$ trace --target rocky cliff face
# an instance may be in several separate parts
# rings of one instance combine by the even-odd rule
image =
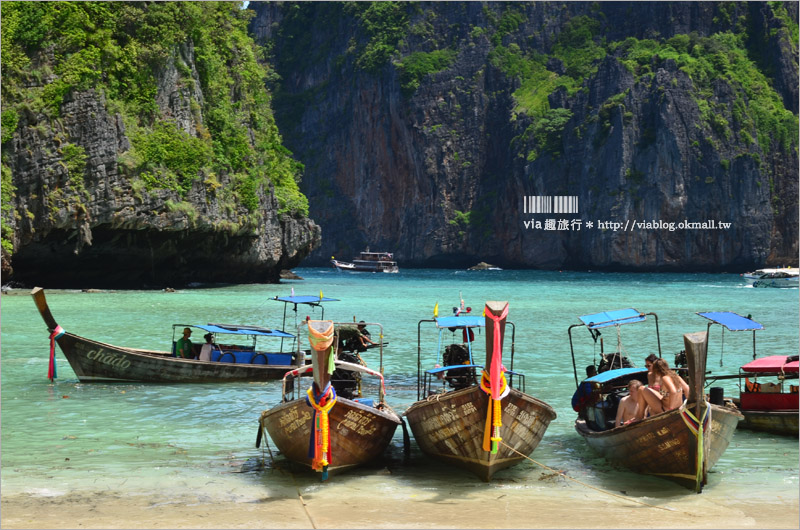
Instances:
[[[26,85],[10,93],[3,107],[15,110],[14,134],[3,134],[3,185],[12,190],[9,209],[4,206],[3,238],[13,245],[11,253],[3,242],[3,282],[54,287],[148,287],[181,286],[193,282],[278,282],[280,270],[293,267],[320,243],[321,229],[306,216],[280,207],[273,184],[260,181],[253,189],[254,202],[247,208],[233,192],[242,186],[232,171],[219,164],[202,168],[199,174],[187,175],[185,189],[155,180],[158,175],[174,175],[169,168],[159,167],[152,161],[133,160],[132,137],[152,134],[135,118],[123,119],[120,102],[107,99],[108,85],[69,90],[55,111],[32,103],[30,94],[47,94],[46,89],[58,80],[52,48],[29,52],[29,69],[51,73],[35,80],[18,74]],[[164,145],[164,158],[179,155],[180,145],[195,146],[197,141],[212,142],[204,90],[192,38],[168,48],[170,55],[153,66],[153,123],[171,123],[171,135],[184,143]],[[231,101],[245,100],[247,94],[240,87],[231,91]]]
[[[193,282],[278,282],[280,269],[295,266],[320,240],[320,229],[311,220],[278,213],[278,204],[270,189],[260,192],[258,221],[247,224],[252,217],[243,207],[235,211],[224,210],[212,189],[196,180],[184,198],[175,191],[134,189],[131,180],[119,171],[118,157],[131,147],[121,118],[108,114],[102,96],[93,91],[73,94],[64,104],[61,122],[53,129],[43,116],[23,116],[15,138],[4,146],[16,189],[12,226],[15,234],[12,275],[3,278],[20,284],[62,287],[107,287],[178,286]],[[86,149],[85,184],[79,190],[70,185],[70,175],[58,148],[63,137]],[[190,120],[178,107],[168,109],[181,119]],[[221,180],[221,188],[231,183]]]
[[[337,3],[282,4],[250,2],[257,14],[249,27],[258,42],[270,43],[281,80],[276,87],[276,117],[289,147],[307,167],[302,189],[309,198],[311,216],[322,226],[326,238],[308,262],[323,264],[332,254],[345,260],[364,247],[392,251],[402,264],[460,266],[484,259],[502,266],[562,267],[649,270],[736,270],[759,265],[796,263],[798,248],[797,67],[797,4],[792,4],[683,2],[533,3],[509,4],[462,2],[398,5],[389,24],[369,4],[357,8]],[[576,196],[577,213],[532,213],[527,196]],[[386,60],[375,66],[374,54],[388,49]]]

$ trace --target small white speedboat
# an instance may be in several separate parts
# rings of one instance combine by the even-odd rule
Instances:
[[[789,268],[771,268],[759,269],[751,272],[744,273],[743,276],[748,283],[754,287],[759,287],[796,288],[800,285],[800,269],[788,267]]]

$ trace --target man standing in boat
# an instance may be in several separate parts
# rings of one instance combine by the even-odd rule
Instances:
[[[190,328],[186,327],[183,331],[183,336],[177,341],[176,346],[176,357],[189,358],[193,358],[192,345],[190,338],[192,332]]]
[[[367,351],[365,350],[368,349],[368,344],[374,346],[378,344],[371,340],[371,336],[370,332],[366,328],[365,321],[361,320],[358,324],[357,328],[359,333],[358,340],[358,344],[357,348],[359,352]]]

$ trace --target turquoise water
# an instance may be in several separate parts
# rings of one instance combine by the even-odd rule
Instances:
[[[527,391],[552,405],[558,414],[532,458],[597,488],[637,496],[682,499],[688,491],[661,479],[638,476],[612,467],[590,451],[574,430],[570,400],[575,387],[567,330],[583,314],[630,307],[658,314],[663,356],[671,363],[682,346],[682,333],[706,330],[706,322],[694,312],[728,310],[751,315],[767,328],[756,336],[759,355],[798,353],[798,290],[746,288],[740,276],[729,274],[636,274],[514,271],[403,270],[397,275],[336,272],[328,269],[296,269],[304,281],[187,289],[172,293],[157,291],[127,291],[94,293],[48,290],[47,299],[56,319],[67,331],[112,344],[167,350],[174,323],[226,322],[280,327],[284,305],[267,299],[290,294],[320,294],[342,300],[326,304],[325,317],[338,321],[364,320],[383,324],[387,345],[384,358],[389,404],[402,413],[416,398],[417,321],[429,318],[437,301],[443,316],[459,303],[459,292],[478,315],[486,300],[509,300],[509,320],[516,324],[515,370],[527,373]],[[59,350],[57,382],[47,380],[48,333],[26,289],[2,295],[2,495],[24,493],[49,496],[110,491],[152,496],[165,491],[189,491],[203,503],[221,499],[246,502],[263,497],[275,484],[273,469],[289,469],[282,459],[254,446],[260,411],[278,402],[281,383],[210,385],[80,384]],[[778,498],[798,504],[798,440],[738,430],[730,447],[711,474],[703,499],[719,503]],[[335,479],[339,484],[356,481],[388,466],[392,477],[382,476],[374,494],[385,494],[391,486],[433,489],[474,481],[469,474],[431,462],[413,445],[409,460],[403,460],[402,433],[399,429],[383,462]],[[733,373],[752,357],[752,333],[724,333],[715,325],[710,339],[708,368],[715,373]],[[548,471],[528,461],[497,474],[493,487],[533,487],[556,494],[566,486],[538,481]],[[622,327],[621,347],[638,366],[646,355],[657,351],[653,322]],[[585,329],[573,331],[579,372],[599,353]],[[435,364],[436,333],[428,329],[424,336],[424,369]],[[299,487],[315,488],[319,478],[297,473]],[[607,350],[616,346],[617,335],[611,329],[603,334]],[[297,318],[320,318],[320,311],[299,310]],[[483,356],[483,334],[476,336],[479,359]],[[735,395],[735,382],[724,385],[726,396]],[[364,355],[368,363],[377,362],[373,349]]]

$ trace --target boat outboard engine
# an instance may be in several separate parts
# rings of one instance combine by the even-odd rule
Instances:
[[[681,350],[679,353],[675,354],[675,359],[674,366],[677,368],[684,368],[688,366],[688,363],[685,350]]]
[[[360,373],[340,368],[336,368],[332,374],[330,381],[336,392],[340,396],[347,399],[352,399],[358,396],[358,387],[361,377]],[[355,364],[363,364],[357,355],[348,352],[340,351],[338,358],[339,360]]]
[[[453,389],[461,389],[476,384],[475,368],[466,368],[462,369],[456,369],[446,370],[445,379]],[[462,344],[451,344],[445,348],[442,360],[445,366],[449,366],[466,365],[470,364],[469,352],[466,346]]]
[[[610,354],[604,354],[601,359],[598,369],[598,374],[609,370],[623,368],[629,368],[634,366],[627,357],[623,357],[621,353],[614,353]]]

